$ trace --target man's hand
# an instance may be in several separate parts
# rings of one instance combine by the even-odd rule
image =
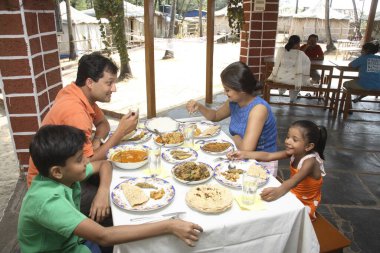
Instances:
[[[99,189],[92,202],[89,215],[91,219],[97,222],[100,222],[110,215],[111,212],[110,209],[109,190]]]
[[[198,241],[200,233],[204,231],[203,230],[199,225],[189,222],[177,219],[173,220],[169,226],[169,229],[171,233],[172,233],[182,240],[188,245],[193,247],[195,246],[195,242]]]
[[[125,115],[120,119],[119,124],[116,130],[117,131],[122,133],[122,136],[124,136],[129,133],[136,129],[138,123],[138,119],[139,117],[138,113],[133,112],[129,112],[129,113]]]

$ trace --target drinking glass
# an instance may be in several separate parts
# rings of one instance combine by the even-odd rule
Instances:
[[[184,142],[185,146],[189,147],[193,147],[194,145],[194,136],[195,124],[188,123],[187,125],[186,123],[183,132],[184,138]]]
[[[152,147],[151,151],[150,149],[149,152],[149,171],[152,177],[154,177],[158,176],[161,172],[161,147]]]
[[[243,191],[242,198],[242,202],[246,205],[253,205],[254,203],[256,193],[258,186],[258,177],[250,175],[247,174],[249,173],[245,173],[243,174],[242,183],[242,193]]]

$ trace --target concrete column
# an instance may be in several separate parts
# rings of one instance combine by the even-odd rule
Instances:
[[[29,152],[28,148],[32,138],[40,126],[43,118],[50,108],[58,92],[62,87],[62,83],[56,32],[55,21],[55,1],[24,0],[6,0],[0,2],[0,85],[3,95],[4,104],[19,164],[21,170],[26,171],[28,166]]]
[[[255,1],[249,0],[243,0],[244,20],[243,28],[241,32],[241,39],[240,60],[249,66],[257,79],[262,80],[265,78],[265,69],[264,58],[274,56],[278,15],[278,10],[279,0],[266,0],[265,9],[264,11],[254,11]]]

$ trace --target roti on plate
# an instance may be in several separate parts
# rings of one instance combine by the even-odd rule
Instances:
[[[124,183],[121,185],[121,189],[122,189],[125,196],[130,205],[133,207],[137,205],[140,205],[148,201],[149,199],[149,197],[145,195],[144,191],[139,187],[137,186],[126,183]]]
[[[232,206],[233,197],[230,190],[224,187],[217,185],[202,185],[193,187],[187,192],[186,197],[186,203],[192,208],[202,212],[211,213],[218,213],[222,212],[226,210]]]
[[[209,127],[199,134],[199,136],[211,136],[215,134],[220,128],[220,126],[218,125],[214,125],[216,126],[211,126]]]

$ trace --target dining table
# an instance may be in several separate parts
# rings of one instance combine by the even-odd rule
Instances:
[[[306,208],[291,192],[274,201],[267,202],[260,199],[259,194],[265,187],[278,187],[281,183],[274,177],[270,175],[267,183],[258,189],[255,202],[250,209],[242,208],[236,200],[241,194],[241,190],[222,184],[213,177],[201,184],[221,185],[231,191],[234,198],[232,205],[229,209],[219,213],[205,213],[190,208],[186,202],[185,197],[190,188],[198,186],[179,182],[172,174],[174,164],[162,159],[161,164],[161,172],[156,176],[170,184],[174,187],[174,197],[164,205],[154,210],[145,210],[133,211],[123,208],[116,204],[114,197],[112,193],[123,181],[141,177],[150,177],[149,163],[140,168],[129,170],[119,168],[114,165],[111,186],[110,184],[112,217],[115,226],[140,224],[142,222],[134,222],[135,218],[156,217],[175,212],[181,212],[179,218],[199,225],[204,229],[194,247],[187,246],[182,240],[171,234],[167,234],[137,241],[114,245],[114,253],[141,252],[158,253],[199,252],[268,252],[272,253],[279,252],[319,252],[319,244]],[[195,139],[195,143],[192,147],[198,155],[196,161],[208,164],[214,169],[221,161],[215,158],[225,157],[225,154],[218,156],[204,152],[200,147],[205,139]],[[233,143],[232,139],[225,132],[221,131],[218,135],[212,137],[212,139],[223,140]],[[153,141],[154,133],[151,138],[145,142],[137,145],[145,145],[152,148],[157,144]],[[176,119],[183,123],[187,122],[204,121],[203,118]],[[164,145],[163,150],[168,149]]]

